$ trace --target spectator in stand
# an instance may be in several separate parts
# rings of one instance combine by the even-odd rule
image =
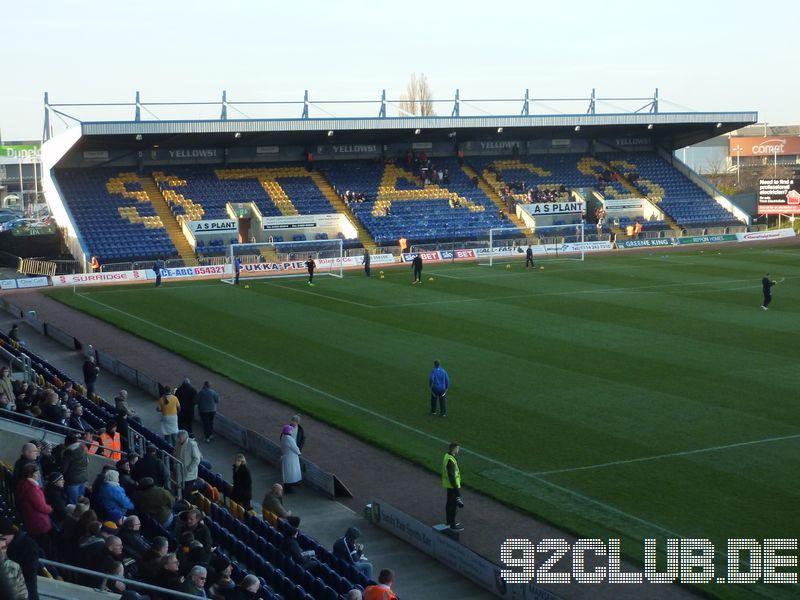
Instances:
[[[207,577],[207,571],[205,567],[196,564],[189,572],[188,575],[181,586],[180,591],[190,595],[206,598],[206,596],[204,588]]]
[[[219,400],[219,396],[217,392],[212,389],[209,382],[205,381],[201,389],[197,394],[196,401],[198,412],[203,426],[205,442],[210,442],[213,440],[214,428],[214,419],[218,408]]]
[[[187,546],[181,549],[185,552],[182,557],[179,552],[179,558],[181,565],[181,573],[185,578],[194,566],[198,566],[208,567],[208,561],[211,557],[211,553],[207,553],[202,543],[193,539],[193,534],[187,533],[185,534],[190,540]]]
[[[333,545],[333,553],[336,557],[353,566],[368,579],[371,580],[373,575],[373,566],[365,557],[363,551],[363,545],[355,542],[361,535],[360,529],[354,527],[350,527],[344,536],[336,540]]]
[[[105,472],[104,483],[99,490],[95,492],[93,499],[95,508],[100,516],[115,523],[119,523],[128,511],[132,510],[134,506],[119,482],[119,473],[115,470],[111,469]]]
[[[183,580],[179,572],[179,561],[177,555],[173,552],[163,556],[161,560],[161,566],[156,576],[156,581],[155,585],[171,590],[179,591]]]
[[[154,536],[150,548],[144,552],[141,558],[137,563],[138,572],[138,576],[144,583],[154,584],[161,566],[162,557],[166,555],[168,551],[168,539],[162,536]]]
[[[20,338],[19,333],[19,325],[16,323],[14,323],[11,328],[8,334],[8,338],[20,345],[26,345]]]
[[[180,410],[180,404],[177,398],[169,388],[165,388],[163,394],[160,396],[157,407],[157,411],[161,412],[161,420],[160,424],[161,432],[167,442],[174,446],[176,442],[176,437],[178,433],[178,414]]]
[[[195,407],[195,402],[197,394],[197,390],[192,386],[189,378],[187,376],[177,389],[175,393],[180,405],[180,409],[178,417],[178,425],[180,429],[185,429],[188,433],[193,433],[193,427]]]
[[[17,508],[25,528],[48,556],[52,550],[50,535],[52,528],[50,515],[53,511],[52,507],[46,502],[44,494],[40,484],[40,469],[36,463],[31,463],[24,466],[22,470],[22,479],[16,484],[15,497]]]
[[[39,600],[38,591],[39,547],[29,533],[22,531],[7,517],[0,517],[0,536],[5,544],[8,558],[20,565],[28,595],[28,600]]]
[[[28,592],[20,565],[7,557],[7,545],[4,539],[0,538],[0,578],[0,598],[8,598],[11,600],[28,600]]]
[[[131,475],[131,470],[130,465],[127,459],[122,459],[116,463],[115,467],[119,474],[119,481],[120,485],[125,491],[129,498],[134,491],[138,489],[138,484]]]
[[[74,404],[71,410],[71,413],[67,423],[67,427],[83,432],[88,431],[90,427],[83,417],[83,406],[80,404]]]
[[[232,563],[224,556],[216,555],[212,557],[208,572],[206,584],[208,591],[208,597],[214,600],[228,600],[235,599],[236,589],[236,585],[231,578],[233,569]]]
[[[79,557],[79,566],[90,569],[97,568],[97,566],[102,560],[105,547],[105,538],[101,535],[102,525],[99,521],[92,521],[86,525],[86,534],[79,539],[77,556]]]
[[[254,600],[259,598],[260,583],[257,576],[249,574],[244,577],[235,591],[235,593],[231,598],[234,600]]]
[[[53,389],[47,389],[44,395],[44,403],[41,408],[41,413],[39,417],[41,419],[55,424],[64,425],[63,412],[59,400],[58,394]]]
[[[182,576],[185,576],[194,564],[189,562],[189,554],[193,547],[198,547],[202,550],[202,543],[195,540],[192,532],[184,532],[179,536],[176,551],[179,561],[179,571]],[[197,553],[195,552],[195,559],[197,559]]]
[[[284,488],[278,483],[274,483],[270,491],[264,496],[262,503],[262,510],[268,511],[280,518],[285,519],[292,515],[291,511],[285,509],[283,501]]]
[[[64,477],[61,472],[56,471],[48,474],[45,492],[45,500],[52,508],[51,518],[54,524],[60,527],[61,523],[67,518],[67,509],[68,499],[65,492],[65,482]]]
[[[77,551],[78,540],[80,535],[79,526],[80,518],[89,508],[88,499],[86,503],[70,504],[67,505],[67,517],[61,525],[61,530],[58,535],[57,540],[57,544],[61,557],[67,557],[74,556]]]
[[[116,594],[123,594],[126,590],[126,583],[113,579],[106,578],[101,582],[100,589],[104,591]],[[125,577],[125,572],[123,563],[117,560],[109,561],[104,564],[102,572],[107,575],[111,575],[117,577]]]
[[[300,484],[302,480],[302,474],[300,460],[301,453],[293,436],[293,428],[289,425],[285,425],[280,436],[281,456],[281,464],[283,480],[283,486],[285,493],[292,493],[292,487]]]
[[[15,398],[12,381],[10,377],[10,370],[8,366],[2,366],[0,369],[0,393],[5,394],[11,404]]]
[[[252,478],[246,462],[246,457],[242,454],[236,454],[234,458],[231,499],[241,505],[247,510],[252,510]]]
[[[112,564],[116,562],[122,563],[125,559],[124,548],[121,538],[116,535],[107,535],[109,536],[105,539],[104,548],[101,554],[101,567],[102,571],[107,573]]]
[[[131,409],[128,403],[128,394],[127,390],[123,389],[114,397],[115,406],[117,414],[123,414],[128,418],[134,420],[141,421],[135,410]]]
[[[37,447],[39,451],[39,458],[38,460],[43,479],[52,472],[57,470],[58,466],[52,454],[53,446],[47,442],[40,440],[31,440]]]
[[[29,464],[35,464],[41,468],[39,448],[33,442],[29,442],[22,445],[21,455],[15,463],[13,471],[13,480],[16,485],[23,477],[23,468]]]
[[[131,419],[139,421],[139,417],[129,417],[129,411],[125,410],[120,410],[118,409],[115,416],[116,427],[120,437],[122,449],[127,452],[131,449],[130,428],[129,419]],[[125,406],[127,406],[127,402],[125,402]]]
[[[122,527],[119,532],[119,536],[124,544],[125,552],[136,561],[140,561],[146,552],[151,547],[146,538],[140,533],[141,527],[141,522],[138,516],[132,515],[124,519]]]
[[[363,596],[364,600],[397,600],[397,596],[392,592],[391,587],[393,583],[393,572],[389,569],[382,569],[378,578],[378,584],[369,586],[364,591]]]
[[[172,525],[173,517],[173,508],[175,504],[175,498],[168,490],[163,487],[155,485],[153,479],[149,477],[143,477],[139,483],[139,489],[133,496],[136,508],[140,513],[149,515],[164,527],[168,528]]]
[[[303,428],[300,423],[301,420],[299,415],[293,415],[290,420],[289,424],[293,429],[293,436],[295,439],[298,448],[302,453],[306,440],[306,436]]]
[[[299,566],[311,571],[315,570],[320,564],[316,558],[313,550],[303,552],[297,540],[299,530],[293,527],[289,527],[285,530],[283,540],[280,542],[279,549]]]
[[[177,442],[175,446],[175,458],[182,463],[183,467],[182,474],[182,479],[179,480],[179,484],[183,486],[185,495],[188,499],[194,490],[198,477],[199,466],[202,459],[202,455],[199,449],[197,442],[189,436],[188,432],[184,430],[180,430],[177,435]]]
[[[210,531],[203,521],[201,511],[196,508],[191,508],[178,516],[176,520],[175,535],[179,538],[185,533],[191,533],[195,540],[199,541],[203,546],[205,553],[203,562],[207,562],[210,557],[213,544]]]
[[[96,363],[95,356],[89,356],[83,364],[82,370],[87,391],[87,397],[90,399],[94,399],[96,383],[100,370]]]
[[[170,480],[170,475],[167,467],[157,454],[157,447],[152,444],[147,444],[145,456],[140,459],[132,469],[132,474],[133,478],[141,483],[144,478],[151,478],[156,485],[165,488],[169,486]]]
[[[104,430],[101,431],[99,437],[102,448],[99,450],[99,454],[105,458],[110,459],[115,462],[122,459],[122,445],[121,436],[117,429],[117,421],[108,421]]]
[[[88,429],[84,434],[82,439],[82,443],[86,449],[87,453],[93,455],[97,455],[100,449],[100,443],[99,436],[96,435],[94,429]]]

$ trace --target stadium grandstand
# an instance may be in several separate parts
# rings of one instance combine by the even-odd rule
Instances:
[[[235,104],[224,99],[221,119],[198,121],[142,121],[138,95],[134,121],[83,122],[51,138],[50,114],[67,110],[45,99],[44,185],[52,211],[64,229],[72,254],[89,269],[93,256],[103,271],[131,269],[161,259],[170,267],[217,263],[233,243],[341,239],[348,254],[383,248],[397,255],[400,237],[417,250],[448,243],[485,242],[491,228],[507,228],[510,236],[544,226],[594,223],[596,239],[625,240],[633,235],[651,237],[736,233],[746,230],[751,218],[696,173],[672,156],[675,149],[755,123],[756,113],[660,113],[657,93],[642,111],[619,114],[598,114],[593,95],[586,114],[532,116],[527,98],[519,116],[462,116],[458,97],[450,117],[386,117],[384,98],[378,118],[308,118],[307,100],[301,118],[258,120],[227,119],[227,106]],[[560,211],[558,204],[579,201],[580,210]],[[541,207],[534,204],[549,204],[546,218]]]

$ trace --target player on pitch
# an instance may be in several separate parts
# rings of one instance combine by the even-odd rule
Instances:
[[[316,266],[313,256],[309,255],[308,259],[305,263],[309,276],[308,285],[314,286],[313,281],[313,277]]]
[[[763,301],[761,307],[764,311],[768,310],[768,306],[772,300],[771,289],[777,282],[770,279],[770,273],[766,272],[762,280]]]

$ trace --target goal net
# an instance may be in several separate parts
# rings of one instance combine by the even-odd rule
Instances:
[[[226,283],[233,283],[235,275],[235,262],[237,258],[241,263],[241,279],[258,279],[280,277],[296,277],[307,276],[306,262],[310,257],[316,262],[315,275],[328,275],[341,278],[343,274],[343,243],[340,239],[284,242],[271,242],[240,244],[234,244],[230,246],[228,259],[232,269],[233,277],[221,280]]]
[[[493,228],[489,230],[488,247],[483,253],[479,264],[491,266],[498,263],[525,260],[528,245],[532,248],[534,261],[559,259],[564,260],[585,260],[586,223],[579,223],[567,225],[546,226],[524,229],[515,227]]]

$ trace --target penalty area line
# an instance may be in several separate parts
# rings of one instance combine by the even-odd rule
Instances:
[[[92,302],[156,329],[180,338],[244,365],[305,389],[386,422],[394,426],[435,442],[444,447],[449,444],[449,440],[444,439],[325,391],[232,354],[173,330],[92,298],[86,297],[88,301]],[[463,452],[518,475],[532,480],[563,493],[577,500],[594,505],[606,511],[616,514],[673,537],[681,537],[677,533],[661,526],[626,512],[609,504],[547,480],[535,473],[527,472],[481,453],[461,446]]]

